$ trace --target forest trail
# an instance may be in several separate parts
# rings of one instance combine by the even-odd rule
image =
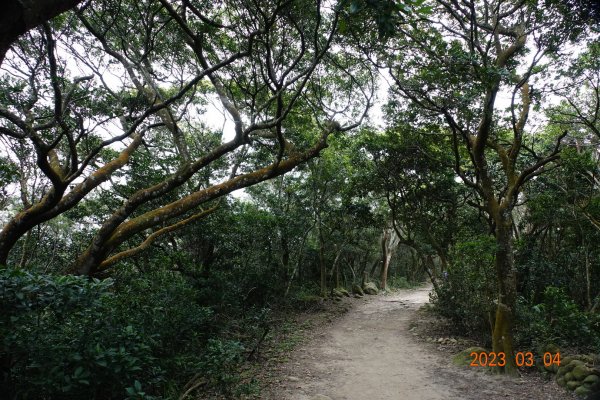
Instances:
[[[410,319],[415,311],[429,300],[430,286],[417,289],[404,290],[385,296],[377,296],[358,306],[335,322],[328,330],[295,353],[296,362],[291,364],[290,373],[298,374],[288,377],[290,384],[279,395],[281,399],[298,400],[326,399],[325,395],[334,400],[366,399],[371,400],[440,400],[465,398],[453,395],[449,390],[448,382],[439,375],[439,356],[432,354],[413,338],[409,328]]]
[[[532,400],[562,399],[573,398],[553,381],[546,381],[535,375],[512,378],[488,374],[451,364],[450,357],[445,356],[430,345],[418,340],[410,327],[417,310],[429,300],[430,286],[416,289],[406,289],[387,295],[371,296],[331,324],[314,329],[312,338],[289,355],[289,361],[280,370],[281,379],[279,387],[267,394],[263,394],[262,399],[279,400],[478,400],[484,398],[490,400],[526,398]]]

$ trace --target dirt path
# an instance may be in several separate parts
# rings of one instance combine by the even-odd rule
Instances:
[[[565,399],[565,394],[553,383],[535,382],[536,386],[552,385],[547,391],[529,388],[532,382],[522,379],[511,380],[453,366],[447,358],[425,343],[416,339],[409,329],[411,319],[418,308],[428,301],[429,287],[411,290],[403,290],[391,295],[372,297],[324,329],[315,329],[315,337],[290,355],[290,361],[282,369],[282,384],[270,393],[264,394],[264,399],[301,400],[442,400],[465,399],[508,399],[517,398],[540,399]]]

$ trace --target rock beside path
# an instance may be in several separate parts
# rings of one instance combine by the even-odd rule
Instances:
[[[365,282],[362,288],[365,294],[372,295],[377,295],[379,291],[376,285],[372,282]]]

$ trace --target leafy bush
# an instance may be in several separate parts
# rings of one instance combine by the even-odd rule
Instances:
[[[236,374],[243,360],[244,347],[238,342],[221,339],[224,329],[240,329],[227,323],[203,303],[218,294],[199,290],[181,275],[165,270],[152,271],[140,276],[124,268],[116,276],[116,280],[100,280],[71,276],[57,276],[5,269],[0,272],[0,358],[2,369],[0,393],[30,399],[151,399],[160,397],[176,397],[193,376],[199,375],[208,378],[204,388],[227,394],[248,391],[250,387]],[[265,310],[248,310],[245,319],[235,320],[251,338],[263,332]]]
[[[311,310],[320,309],[323,304],[323,299],[320,293],[320,286],[316,285],[308,285],[295,287],[291,290],[290,295],[287,300],[288,306],[300,310]]]
[[[215,387],[222,392],[228,393],[239,381],[239,376],[237,373],[240,365],[243,360],[242,356],[244,349],[240,342],[211,339],[208,343],[206,351],[200,364],[201,370],[205,372],[205,377],[211,386]]]
[[[122,397],[125,393],[125,388],[135,384],[136,379],[151,385],[159,383],[163,378],[160,368],[153,367],[156,359],[152,356],[149,338],[133,326],[120,324],[113,318],[110,308],[114,298],[111,292],[112,280],[90,280],[85,277],[37,275],[22,271],[5,269],[0,272],[0,358],[2,362],[2,380],[0,392],[32,399],[42,398],[63,399],[102,398]]]
[[[586,348],[598,347],[600,343],[600,330],[598,330],[600,320],[596,316],[590,315],[580,310],[573,300],[569,298],[563,289],[550,286],[545,289],[542,303],[534,305],[528,304],[523,297],[519,299],[517,314],[517,339],[520,344],[537,346],[552,343],[563,346],[580,346]]]
[[[439,280],[439,292],[432,295],[432,301],[441,314],[451,319],[462,333],[467,335],[478,334],[481,340],[489,341],[489,336],[495,310],[496,288],[493,262],[494,260],[495,242],[493,238],[487,236],[483,236],[475,240],[458,244],[453,251],[446,276]]]

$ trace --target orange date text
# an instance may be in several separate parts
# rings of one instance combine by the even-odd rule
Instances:
[[[470,355],[472,359],[469,365],[473,367],[503,367],[506,365],[507,355],[503,352],[471,352]],[[536,362],[533,352],[517,352],[514,357],[514,361],[517,367],[533,367]],[[553,365],[560,366],[560,353],[555,353],[545,352],[541,359],[545,367],[549,367]]]

